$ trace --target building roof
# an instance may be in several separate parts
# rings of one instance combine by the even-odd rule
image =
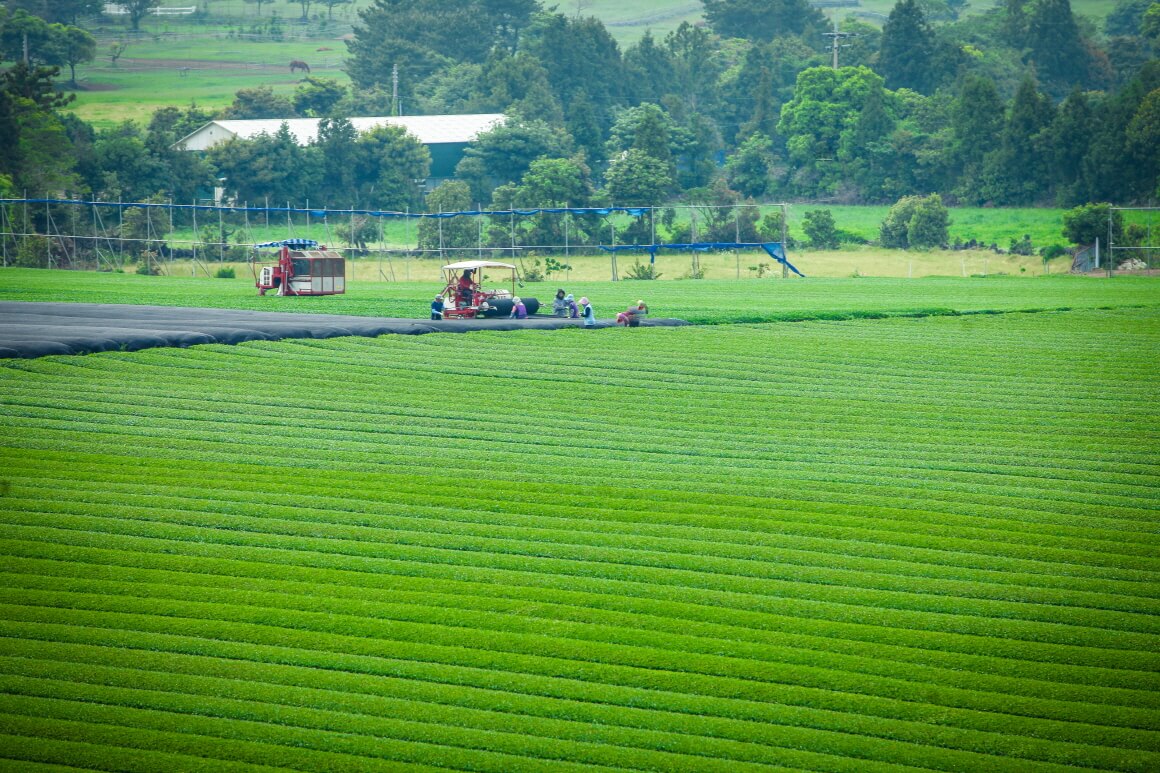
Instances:
[[[468,114],[461,115],[404,116],[392,117],[353,117],[348,120],[357,132],[362,133],[383,125],[400,126],[425,145],[467,143],[472,141],[481,133],[504,121],[504,114]],[[320,119],[316,118],[286,118],[282,119],[247,119],[211,121],[175,143],[173,147],[186,150],[204,150],[233,138],[250,139],[262,134],[277,134],[283,123],[301,146],[316,140]]]

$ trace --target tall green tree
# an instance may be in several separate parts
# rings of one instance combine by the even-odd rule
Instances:
[[[356,143],[355,176],[359,202],[366,202],[369,207],[400,211],[418,209],[421,205],[419,182],[429,176],[431,160],[427,147],[400,126],[386,125],[376,127],[360,135]]]
[[[627,100],[632,103],[650,102],[659,104],[663,97],[669,93],[670,85],[674,79],[675,64],[671,61],[671,53],[669,49],[655,40],[650,31],[646,30],[640,40],[626,49],[622,59],[625,76]]]
[[[1049,98],[1039,92],[1033,78],[1026,78],[1020,86],[1014,98],[1004,126],[999,147],[988,155],[984,163],[981,193],[987,201],[1000,205],[1029,205],[1044,194],[1043,180],[1050,179],[1047,168],[1048,156],[1044,152],[1044,138],[1039,135],[1053,121],[1054,109]]]
[[[492,190],[498,185],[518,182],[535,159],[544,157],[557,158],[570,156],[572,151],[570,138],[560,129],[539,121],[511,120],[480,134],[467,148],[456,170],[456,176],[470,184],[474,201],[490,201]]]
[[[30,66],[20,62],[0,73],[0,174],[9,178],[14,189],[35,196],[62,193],[76,187],[79,181],[74,172],[74,156],[67,132],[58,112],[73,99],[72,95],[65,97],[56,91],[53,80],[59,73],[58,68]]]
[[[418,248],[425,250],[478,247],[480,239],[478,218],[461,216],[435,219],[425,218],[419,220],[417,230]],[[476,209],[471,197],[470,187],[464,181],[450,180],[441,184],[426,196],[425,210],[438,213],[471,211]]]
[[[1158,190],[1157,184],[1160,179],[1160,87],[1152,91],[1145,97],[1126,128],[1127,149],[1142,163],[1143,170],[1151,170],[1151,180],[1145,180],[1144,189]]]
[[[313,200],[324,200],[331,206],[338,208],[358,208],[359,201],[360,185],[356,169],[360,154],[358,143],[359,134],[347,118],[323,118],[319,123],[317,135],[312,147],[317,151],[319,162],[319,188],[310,195]]]
[[[589,165],[594,166],[602,164],[606,158],[604,143],[606,139],[598,110],[584,90],[574,96],[571,108],[566,119],[566,130],[572,137],[578,150],[582,150]]]
[[[176,149],[174,144],[210,119],[213,114],[192,105],[186,109],[164,108],[154,112],[146,129],[145,136],[145,148],[165,170],[161,185],[149,195],[162,194],[168,200],[179,202],[192,202],[205,190],[217,184],[204,154]]]
[[[350,55],[346,69],[355,85],[362,89],[392,83],[392,69],[398,68],[400,94],[410,101],[417,84],[452,63],[482,63],[496,47],[513,50],[512,42],[531,21],[533,11],[539,8],[538,3],[519,0],[467,0],[450,4],[444,0],[376,0],[373,4],[359,12],[361,23],[354,28],[354,38],[347,43]]]
[[[760,132],[776,139],[776,127],[781,106],[792,98],[798,73],[811,67],[824,64],[824,59],[797,36],[781,36],[766,44],[747,44],[739,63],[721,74],[721,129],[726,141],[732,143],[754,132]]]
[[[537,58],[548,72],[548,80],[565,111],[569,110],[574,99],[583,91],[594,104],[610,107],[624,103],[626,89],[623,64],[618,44],[600,21],[594,18],[570,18],[557,13],[539,14],[523,35],[523,50]]]
[[[308,76],[296,87],[291,103],[294,114],[301,116],[316,117],[322,117],[330,115],[336,106],[340,104],[347,95],[346,87],[332,79]]]
[[[637,148],[632,148],[618,154],[610,160],[609,167],[605,174],[606,189],[612,203],[621,206],[654,206],[665,202],[672,191],[674,182],[669,165]]]
[[[937,47],[934,33],[927,21],[924,12],[916,0],[899,0],[890,13],[883,29],[876,70],[886,79],[886,85],[892,89],[907,88],[926,94],[930,93],[937,84],[939,67],[936,58]]]
[[[1155,0],[1118,0],[1114,7],[1109,11],[1104,21],[1104,30],[1108,36],[1130,36],[1139,35],[1144,16]]]
[[[1055,203],[1060,206],[1073,206],[1083,202],[1084,198],[1082,191],[1082,178],[1083,160],[1094,140],[1099,124],[1092,100],[1087,93],[1076,87],[1061,105],[1051,123],[1044,131],[1044,147],[1048,161],[1047,167],[1055,192]]]
[[[60,63],[68,66],[70,71],[69,83],[73,88],[77,88],[76,73],[76,65],[95,60],[97,46],[95,38],[88,32],[76,26],[53,24],[54,43],[58,47]]]
[[[511,55],[504,51],[496,51],[490,56],[482,71],[481,84],[485,92],[479,104],[485,104],[489,111],[503,112],[526,121],[541,121],[554,126],[562,126],[564,122],[564,113],[551,85],[548,71],[536,57],[523,52]]]
[[[275,135],[263,134],[249,140],[235,139],[214,146],[207,151],[207,157],[215,171],[215,177],[226,177],[224,187],[233,193],[239,201],[256,203],[266,200],[275,205],[290,203],[304,204],[311,191],[317,189],[317,167],[312,156],[299,146],[284,122]],[[327,203],[323,202],[316,202],[323,207]]]
[[[955,189],[956,195],[967,201],[981,204],[985,197],[980,188],[983,163],[988,154],[996,150],[1000,142],[1004,121],[1005,107],[993,80],[985,76],[972,73],[964,78],[951,108],[951,124],[953,160],[959,182]]]
[[[533,161],[519,183],[502,186],[496,190],[492,203],[493,209],[553,207],[567,206],[580,207],[589,206],[593,192],[588,168],[576,159],[562,158],[542,158]],[[569,214],[564,215],[544,213],[520,219],[516,226],[518,240],[526,244],[555,245],[582,240],[586,223]],[[504,243],[510,243],[510,220]]]
[[[1067,93],[1074,85],[1086,85],[1091,68],[1091,58],[1071,9],[1070,0],[1036,0],[1028,6],[1026,21],[1026,43],[1028,60],[1035,65],[1038,76],[1048,89],[1057,93]]]
[[[805,0],[704,0],[705,18],[714,32],[723,37],[733,37],[766,42],[780,35],[818,33],[827,27],[824,15]]]
[[[154,9],[160,5],[160,0],[123,0],[122,4],[126,10],[131,29],[137,32],[140,28],[140,21]]]
[[[734,154],[727,158],[725,165],[729,186],[750,198],[759,198],[765,195],[771,184],[771,169],[774,160],[772,141],[767,135],[756,133],[746,139]]]
[[[495,45],[511,53],[518,51],[521,33],[530,25],[535,14],[541,10],[541,4],[536,0],[481,0],[480,9],[493,32]]]
[[[611,129],[607,149],[608,157],[612,158],[630,149],[635,149],[664,165],[668,179],[676,181],[678,176],[678,165],[691,170],[693,157],[697,155],[696,148],[703,138],[674,121],[671,115],[658,105],[645,103],[618,113]]]
[[[783,107],[777,129],[785,139],[790,162],[797,167],[796,192],[805,195],[820,195],[834,193],[848,182],[847,170],[839,157],[845,133],[854,131],[870,93],[882,88],[883,78],[866,67],[844,67],[834,70],[829,67],[813,67],[799,73],[793,99]]]
[[[705,29],[682,22],[678,29],[667,35],[664,42],[672,68],[669,92],[692,112],[710,112],[715,109],[718,101],[717,85],[720,71],[711,37]]]
[[[164,160],[150,151],[146,144],[146,134],[132,121],[126,121],[110,129],[97,132],[94,148],[99,167],[103,172],[101,188],[96,191],[106,198],[127,201],[143,201],[149,197],[165,191],[170,170]]]
[[[1141,20],[1140,33],[1143,37],[1151,41],[1155,44],[1160,43],[1160,2],[1153,2],[1145,12]]]
[[[842,132],[838,150],[838,158],[849,170],[848,175],[856,185],[861,196],[870,200],[879,200],[890,195],[885,184],[902,164],[896,154],[897,147],[891,140],[897,123],[890,94],[880,82],[872,85],[865,95],[861,109],[851,127]]]
[[[61,64],[51,27],[45,20],[22,9],[17,9],[5,18],[0,15],[0,59],[12,61],[25,61],[25,52],[27,51],[27,63],[31,66],[51,66]]]

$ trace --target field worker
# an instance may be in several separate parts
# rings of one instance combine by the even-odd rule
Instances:
[[[584,327],[595,327],[595,321],[594,310],[587,297],[582,297],[579,302],[582,311],[580,316],[584,321]]]
[[[643,300],[638,300],[636,306],[629,309],[629,315],[628,326],[634,327],[639,326],[642,318],[648,315],[648,307]]]
[[[639,317],[647,315],[648,309],[643,300],[638,300],[636,304],[628,307],[626,310],[617,314],[616,321],[618,325],[633,326],[639,326],[640,322]]]
[[[526,307],[521,298],[517,296],[513,298],[513,307],[509,318],[526,319],[528,315]]]
[[[559,317],[563,317],[568,315],[568,304],[566,300],[565,290],[561,288],[557,292],[553,301],[553,315]]]
[[[571,318],[578,318],[579,314],[579,310],[572,294],[568,293],[564,299],[568,311],[567,316]]]
[[[431,320],[440,320],[443,318],[444,302],[444,298],[442,294],[437,294],[431,304]]]
[[[457,298],[461,306],[470,306],[473,299],[474,282],[472,269],[465,269],[458,281],[458,289]]]

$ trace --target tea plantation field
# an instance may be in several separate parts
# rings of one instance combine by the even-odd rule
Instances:
[[[796,300],[804,322],[281,341],[0,362],[0,769],[194,770],[749,771],[1154,771],[1160,768],[1160,304],[1151,285],[1112,281],[958,280],[958,295],[934,281],[878,285],[850,279],[831,294]],[[1004,311],[1053,307],[1041,312],[858,318],[927,304],[931,292],[953,309]],[[697,308],[722,323],[751,296],[716,288]],[[697,282],[646,283],[670,307]]]

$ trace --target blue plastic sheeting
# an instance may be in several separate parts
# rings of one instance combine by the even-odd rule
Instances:
[[[775,260],[785,266],[799,276],[806,277],[799,270],[790,263],[785,256],[782,244],[776,242],[754,243],[704,242],[702,243],[682,243],[638,245],[616,245],[612,246],[600,245],[599,249],[609,252],[630,251],[647,251],[650,255],[650,263],[655,263],[656,252],[661,249],[674,250],[709,251],[714,250],[761,247]]]
[[[432,213],[417,213],[375,210],[333,210],[284,207],[249,207],[133,202],[112,202],[47,199],[0,199],[0,204],[63,204],[125,208],[165,208],[181,210],[259,213],[277,213],[308,214],[319,219],[326,219],[328,215],[344,216],[357,215],[391,218],[450,218],[460,216],[501,216],[569,213],[567,214],[605,216],[618,211],[639,218],[649,211],[649,207],[562,208],[542,208],[498,211],[480,210]]]
[[[284,246],[293,249],[311,249],[318,246],[318,242],[313,240],[297,238],[279,241],[275,241],[252,245],[256,248],[279,247]]]

